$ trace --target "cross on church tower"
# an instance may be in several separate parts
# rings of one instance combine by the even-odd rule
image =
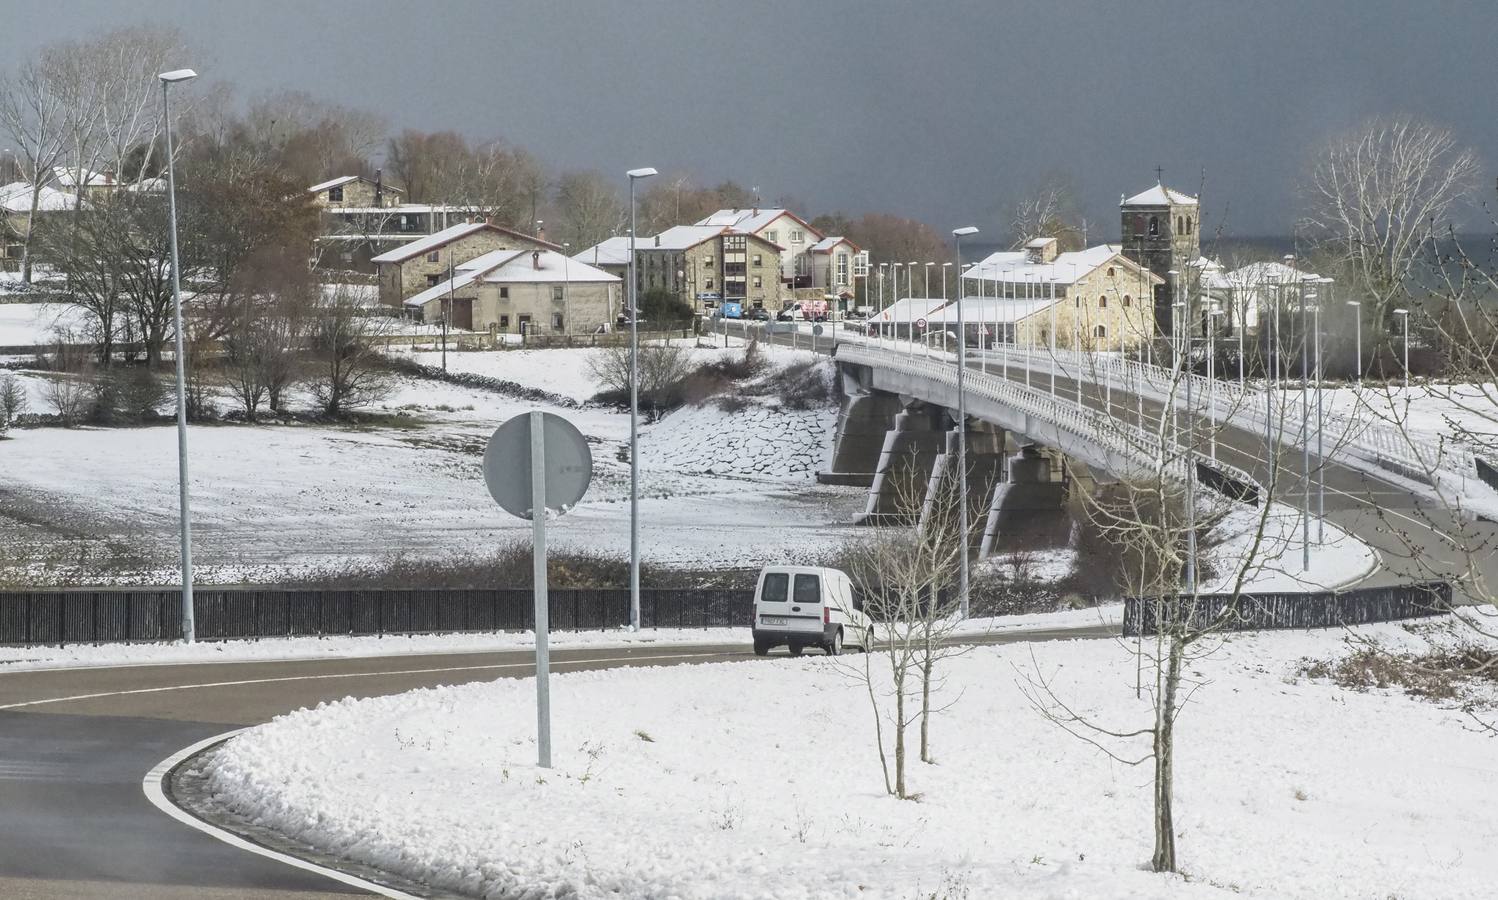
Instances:
[[[1157,165],[1156,169],[1157,175],[1157,184],[1163,185],[1163,167]]]

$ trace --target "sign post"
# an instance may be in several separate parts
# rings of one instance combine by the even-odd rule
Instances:
[[[533,527],[533,585],[536,668],[538,766],[551,767],[549,668],[549,606],[547,568],[546,520],[549,513],[563,514],[582,498],[591,479],[592,457],[585,439],[571,423],[554,414],[536,411],[510,418],[492,434],[484,454],[483,469],[486,486],[497,503],[510,514],[531,520]]]

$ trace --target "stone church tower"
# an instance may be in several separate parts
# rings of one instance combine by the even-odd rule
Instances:
[[[1171,309],[1178,296],[1187,294],[1189,279],[1197,276],[1198,267],[1192,264],[1200,257],[1199,216],[1198,199],[1157,183],[1153,188],[1120,201],[1122,253],[1160,277],[1165,283],[1156,288],[1154,305],[1158,334],[1170,335],[1172,322]],[[1172,269],[1179,273],[1174,283],[1168,274]]]

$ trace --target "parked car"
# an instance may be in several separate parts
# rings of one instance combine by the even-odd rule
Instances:
[[[839,655],[845,646],[852,645],[867,653],[873,643],[873,623],[862,609],[862,603],[848,575],[838,569],[800,566],[767,566],[760,573],[754,598],[753,642],[755,654],[763,656],[776,646],[786,646],[792,656],[800,655],[807,647],[817,647],[829,655]]]
[[[745,312],[744,317],[751,320],[760,321],[769,321],[771,318],[769,311],[761,307],[753,307]]]
[[[797,307],[787,307],[778,312],[775,317],[777,321],[794,321],[798,316]]]

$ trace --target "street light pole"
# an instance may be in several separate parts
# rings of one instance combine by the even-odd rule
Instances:
[[[647,167],[627,170],[630,198],[630,250],[628,272],[628,288],[630,325],[630,603],[630,623],[632,630],[639,631],[641,626],[640,599],[639,500],[638,399],[638,323],[639,319],[636,251],[636,181],[659,174],[656,169]]]
[[[1409,401],[1409,383],[1410,379],[1409,360],[1409,310],[1405,308],[1398,308],[1392,311],[1403,319],[1403,383],[1406,405]]]
[[[966,350],[965,325],[960,277],[957,302],[958,346],[957,364],[959,503],[959,530],[961,545],[959,580],[959,614],[962,619],[968,618],[970,609],[969,598],[969,546],[970,542],[967,485],[965,386]],[[964,236],[978,234],[978,229],[972,225],[953,230],[959,273],[962,259],[961,241]]]
[[[190,503],[185,386],[185,348],[180,286],[180,265],[178,245],[172,132],[169,108],[169,89],[172,84],[185,82],[198,76],[192,69],[179,69],[158,75],[162,85],[164,128],[168,181],[171,266],[175,329],[175,349],[180,525],[179,529],[182,588],[182,630],[184,641],[189,644],[195,642],[195,616],[193,596],[193,571],[191,550]]]
[[[1360,390],[1363,376],[1363,370],[1361,348],[1361,320],[1360,301],[1354,300],[1347,300],[1346,305],[1352,308],[1355,320],[1355,355],[1356,359],[1355,372],[1355,386]]]
[[[1300,309],[1302,316],[1302,417],[1301,438],[1303,449],[1302,491],[1303,495],[1302,535],[1303,539],[1302,570],[1308,572],[1310,560],[1310,498],[1311,486],[1310,463],[1311,436],[1308,431],[1310,425],[1309,404],[1309,362],[1312,337],[1308,319],[1309,309],[1308,301],[1313,301],[1317,298],[1314,291],[1306,292],[1305,282],[1311,279],[1302,279],[1300,290]]]
[[[563,250],[564,292],[563,296],[564,310],[564,318],[563,329],[564,335],[569,336],[572,328],[572,320],[570,314],[570,242],[563,241]]]

